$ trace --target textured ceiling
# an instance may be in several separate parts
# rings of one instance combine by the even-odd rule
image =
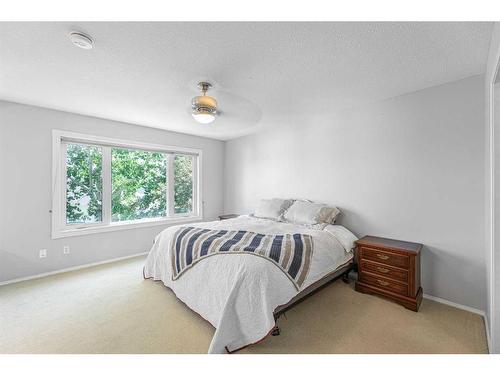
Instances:
[[[342,109],[483,73],[485,68],[492,24],[464,22],[456,23],[173,23],[169,22],[131,23],[112,22],[96,23],[51,23],[0,23],[0,99],[45,107],[220,139],[229,139],[256,131],[273,123],[265,120],[276,116],[313,113]],[[197,124],[188,113],[190,98],[197,94],[196,84],[199,79],[208,79],[216,84],[211,94],[218,99],[223,115],[210,125]],[[95,39],[95,48],[91,50],[77,49],[69,42],[67,35],[70,30],[85,31]]]

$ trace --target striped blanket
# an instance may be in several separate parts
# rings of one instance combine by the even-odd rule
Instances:
[[[287,275],[297,289],[300,290],[309,270],[313,249],[313,240],[310,235],[304,234],[267,235],[246,231],[215,230],[192,227],[180,227],[175,233],[171,243],[172,279],[176,280],[187,270],[201,260],[213,255],[226,254],[250,254],[262,257],[272,262]]]

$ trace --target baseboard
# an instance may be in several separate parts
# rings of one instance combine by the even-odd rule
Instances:
[[[427,299],[442,303],[450,306],[470,312],[480,315],[483,319],[485,326],[486,333],[487,339],[488,351],[490,352],[491,345],[490,336],[489,326],[485,311],[464,305],[449,301],[445,299],[437,297],[424,293],[423,297]]]
[[[423,297],[427,299],[442,303],[451,306],[467,311],[480,315],[484,317],[485,316],[485,312],[481,310],[471,307],[453,302],[447,300],[439,297],[437,297],[427,294],[424,293]]]
[[[491,342],[490,329],[489,325],[488,320],[486,317],[486,315],[483,316],[485,327],[487,339],[488,350],[491,355]]]
[[[0,282],[0,286],[5,285],[11,284],[24,281],[41,278],[62,273],[78,270],[91,267],[105,264],[119,261],[141,256],[148,254],[148,251],[134,254],[122,257],[109,259],[107,260],[97,262],[89,263],[83,265],[75,266],[54,271],[43,273],[25,277],[8,280]]]

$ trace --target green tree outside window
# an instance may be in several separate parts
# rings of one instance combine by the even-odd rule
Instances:
[[[192,197],[193,199],[193,157],[188,155],[175,155],[174,162],[174,174],[175,178],[174,195],[174,213],[179,214],[184,214],[192,212],[193,206]]]
[[[193,210],[193,169],[194,157],[190,155],[171,155],[159,152],[111,147],[111,221],[115,222],[166,217],[168,212],[168,205],[172,204],[174,214],[190,214]],[[102,197],[103,187],[102,173],[103,147],[94,145],[67,143],[66,148],[66,223],[71,224],[101,222],[103,209]],[[173,158],[173,171],[175,182],[173,188],[174,202],[168,202],[168,157]]]
[[[66,149],[66,222],[69,224],[102,222],[102,148],[97,146],[68,143]]]
[[[117,148],[113,148],[111,165],[112,173],[112,221],[134,220],[148,218],[156,218],[166,216],[167,201],[167,159],[166,155],[162,153],[137,150],[132,150]]]

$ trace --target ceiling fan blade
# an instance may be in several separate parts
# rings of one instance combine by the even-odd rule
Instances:
[[[247,98],[225,91],[217,91],[218,108],[218,112],[220,112],[221,117],[239,118],[243,120],[247,123],[256,123],[262,118],[262,112],[258,106]]]
[[[198,123],[192,118],[193,126],[210,127],[214,132],[227,131],[233,131],[240,132],[248,129],[258,124],[262,116],[262,112],[258,105],[244,97],[229,91],[221,89],[217,84],[206,93],[217,100],[217,112],[216,119],[212,123],[206,124]],[[192,110],[192,106],[186,106],[186,112],[191,118]]]

